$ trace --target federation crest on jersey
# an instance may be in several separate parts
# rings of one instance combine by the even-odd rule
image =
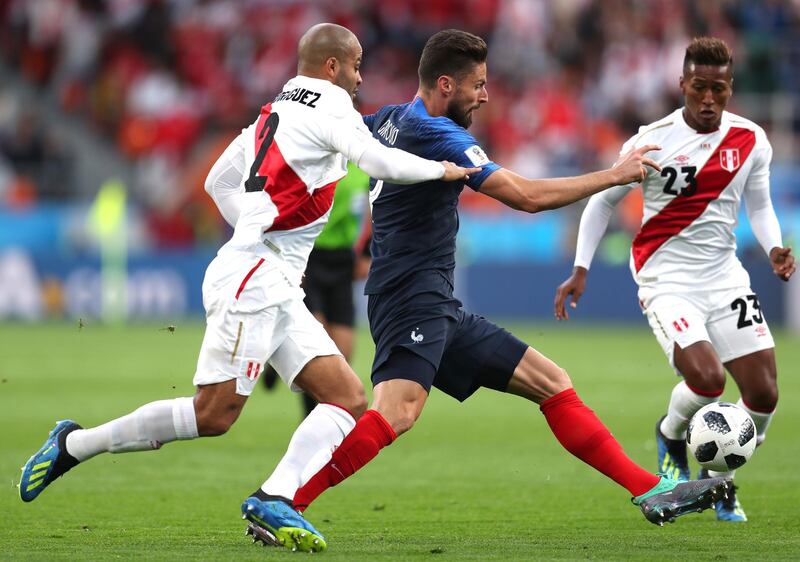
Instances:
[[[246,374],[247,378],[254,381],[257,380],[261,373],[261,364],[257,362],[251,362],[253,361],[247,363],[247,369]]]
[[[482,166],[489,163],[490,161],[488,157],[481,147],[477,145],[473,145],[464,151],[465,155],[467,156],[474,166]]]
[[[723,169],[729,172],[732,172],[738,169],[740,165],[739,148],[729,148],[720,150],[720,164]]]

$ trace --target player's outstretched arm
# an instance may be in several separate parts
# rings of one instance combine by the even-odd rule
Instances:
[[[546,179],[529,179],[505,169],[499,170],[488,177],[481,187],[481,192],[494,198],[514,209],[532,213],[558,208],[574,202],[614,186],[641,182],[647,175],[647,167],[660,171],[660,166],[645,154],[661,147],[654,145],[647,145],[642,147],[633,149],[621,156],[615,165],[610,169],[574,177]]]
[[[399,149],[386,147],[374,140],[368,147],[357,161],[357,165],[369,175],[374,178],[398,184],[408,184],[441,179],[445,181],[453,181],[467,179],[471,173],[479,173],[481,168],[464,168],[447,161],[440,162],[424,159]]]

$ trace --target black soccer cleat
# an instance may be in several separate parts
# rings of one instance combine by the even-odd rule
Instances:
[[[724,478],[713,478],[684,482],[662,477],[658,485],[643,495],[632,498],[632,502],[639,507],[648,521],[661,526],[666,522],[673,523],[676,518],[689,513],[698,512],[713,507],[715,503],[726,498],[733,488],[732,480]]]

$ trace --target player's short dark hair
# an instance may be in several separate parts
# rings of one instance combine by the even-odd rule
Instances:
[[[722,39],[711,37],[696,37],[686,49],[683,66],[685,71],[693,63],[697,65],[719,66],[732,65],[733,61],[733,55],[731,49]]]
[[[488,48],[486,42],[481,38],[468,32],[454,29],[448,29],[436,33],[428,40],[421,55],[418,72],[421,85],[426,88],[432,88],[440,76],[447,75],[459,80],[473,70],[474,65],[485,62],[488,54]]]

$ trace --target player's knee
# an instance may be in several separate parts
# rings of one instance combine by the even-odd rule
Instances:
[[[559,374],[555,378],[553,382],[554,394],[556,394],[565,390],[573,387],[572,380],[564,368],[559,368]]]
[[[553,371],[542,386],[542,388],[540,392],[542,400],[545,400],[568,389],[573,387],[571,379],[565,369],[559,368]]]
[[[526,398],[536,403],[540,403],[549,398],[573,386],[570,378],[567,372],[554,362],[533,349],[529,347],[516,367],[507,387],[506,391]]]
[[[570,378],[566,371],[554,364],[550,364],[547,369],[527,369],[523,367],[517,369],[509,382],[507,392],[522,396],[539,404],[551,397],[573,386]]]
[[[361,381],[349,367],[345,364],[346,369],[342,373],[339,379],[340,383],[335,388],[335,392],[330,399],[320,399],[319,402],[330,402],[338,405],[344,408],[353,415],[355,419],[360,418],[367,409],[368,403],[364,387]]]
[[[203,437],[218,436],[224,435],[229,430],[233,423],[226,420],[198,417],[197,422],[198,434]]]
[[[198,410],[196,405],[195,413],[198,431],[199,436],[220,436],[225,434],[231,427],[238,417],[240,409],[234,406],[226,407],[222,408],[218,407],[203,407]]]
[[[690,388],[706,393],[720,393],[724,390],[726,379],[724,368],[721,364],[711,365],[703,365],[695,363],[681,369],[687,384]]]
[[[357,421],[365,412],[368,406],[367,398],[362,384],[359,388],[353,390],[347,398],[342,401],[341,406],[347,410]]]
[[[305,367],[295,380],[296,384],[318,402],[323,403],[330,403],[345,409],[357,419],[365,412],[368,405],[363,383],[341,356],[336,356],[317,357]]]
[[[380,413],[389,424],[398,436],[410,430],[414,425],[421,413],[423,402],[419,403],[413,400],[404,400],[400,402],[393,402],[389,403],[383,402],[376,402],[373,407]]]
[[[742,400],[748,407],[759,412],[772,412],[777,406],[779,396],[778,393],[777,383],[774,381],[767,381],[755,388],[742,391]]]
[[[398,436],[410,430],[414,425],[418,417],[414,411],[413,413],[410,409],[400,412],[390,420],[390,423],[395,432]]]

